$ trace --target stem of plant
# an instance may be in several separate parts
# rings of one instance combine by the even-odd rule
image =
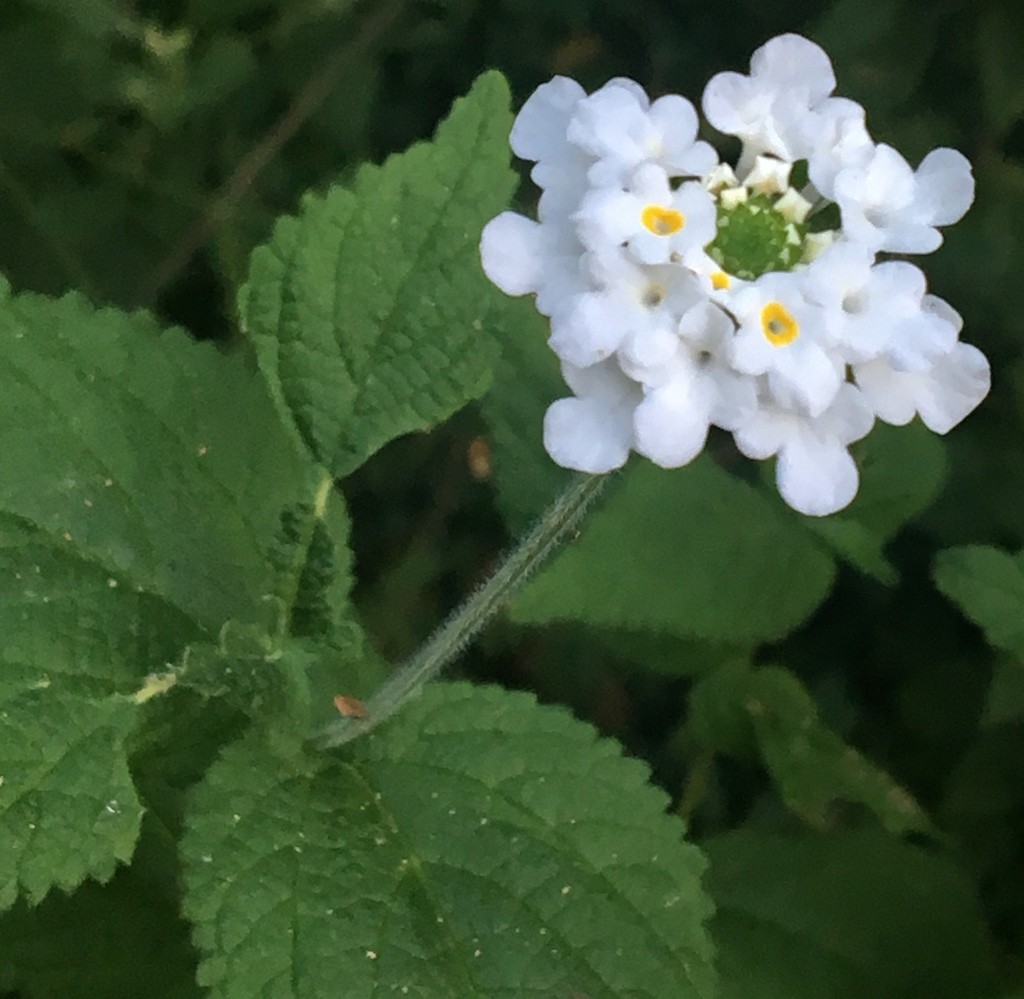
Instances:
[[[393,715],[457,658],[498,612],[504,608],[517,590],[575,528],[590,505],[603,489],[608,475],[580,475],[552,503],[525,537],[503,560],[495,571],[376,692],[366,703],[367,718],[342,718],[331,723],[314,736],[314,743],[321,749],[336,748],[368,732]]]

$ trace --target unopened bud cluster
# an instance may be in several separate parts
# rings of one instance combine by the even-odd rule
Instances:
[[[772,39],[753,55],[749,75],[721,73],[709,80],[702,110],[711,126],[743,142],[736,167],[720,163],[714,147],[698,139],[698,116],[691,102],[674,94],[651,102],[639,84],[616,78],[589,96],[572,80],[559,76],[535,90],[516,119],[510,139],[514,153],[535,164],[530,175],[541,190],[537,221],[507,211],[487,224],[481,243],[484,270],[509,295],[535,294],[538,311],[550,318],[551,342],[573,396],[553,402],[544,419],[544,446],[560,465],[593,473],[611,471],[635,451],[664,467],[683,466],[701,452],[712,424],[732,433],[739,451],[754,459],[777,456],[776,479],[784,500],[807,515],[825,515],[845,507],[858,491],[858,472],[847,446],[869,433],[875,419],[903,425],[918,415],[929,428],[943,434],[965,417],[989,391],[989,365],[979,350],[958,340],[962,320],[946,302],[928,293],[921,269],[892,255],[931,253],[943,242],[938,228],[958,221],[974,198],[970,163],[954,149],[935,149],[914,170],[892,147],[871,140],[860,105],[832,95],[836,82],[828,56],[817,45],[795,34]]]

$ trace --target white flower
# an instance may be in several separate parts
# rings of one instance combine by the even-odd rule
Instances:
[[[644,399],[635,411],[635,450],[663,467],[678,467],[688,463],[702,451],[711,424],[730,430],[749,419],[758,406],[755,381],[732,370],[725,361],[725,344],[733,329],[732,321],[717,307],[705,301],[689,310],[680,323],[680,335],[673,358],[656,369],[624,366],[627,373],[648,386]]]
[[[550,319],[550,340],[572,394],[551,404],[544,419],[544,446],[560,465],[596,474],[618,468],[634,450],[666,468],[686,464],[702,451],[712,425],[733,433],[739,450],[755,459],[777,456],[776,480],[784,501],[805,514],[820,516],[842,509],[857,494],[858,472],[847,446],[868,433],[875,418],[905,424],[918,413],[928,427],[944,434],[977,405],[989,389],[989,364],[979,351],[958,341],[962,320],[948,304],[928,293],[923,271],[902,260],[875,261],[877,253],[928,253],[942,243],[938,228],[960,219],[974,197],[970,163],[952,149],[934,149],[914,171],[895,149],[872,141],[861,105],[832,95],[836,81],[828,55],[808,39],[791,34],[772,39],[753,54],[748,75],[722,72],[709,81],[702,102],[711,125],[743,141],[736,169],[719,162],[712,148],[698,139],[698,118],[691,102],[673,94],[651,102],[640,85],[615,78],[589,97],[576,82],[559,76],[535,90],[517,117],[510,140],[514,153],[534,164],[530,175],[541,190],[537,222],[507,211],[487,224],[480,241],[483,269],[492,282],[510,295],[534,294],[538,310]],[[829,200],[837,206],[842,228],[822,232],[811,214]],[[792,187],[793,164],[806,160],[808,184]]]
[[[567,130],[567,138],[597,161],[589,170],[589,181],[596,186],[623,185],[637,167],[648,161],[660,166],[671,176],[702,176],[712,169],[718,161],[717,153],[708,143],[697,140],[698,122],[696,111],[689,101],[678,95],[665,96],[651,103],[643,89],[632,81],[617,79],[577,104]]]
[[[810,151],[805,133],[805,122],[809,111],[825,100],[835,87],[836,79],[828,56],[819,46],[796,34],[787,34],[771,39],[751,57],[749,77],[731,71],[718,74],[709,81],[703,96],[703,108],[708,121],[719,131],[739,137],[744,144],[738,172],[742,178],[758,154],[767,152],[790,162],[807,156]]]
[[[626,189],[596,188],[585,196],[575,217],[582,242],[590,249],[600,251],[625,243],[638,261],[648,264],[664,264],[675,256],[680,258],[693,248],[702,248],[715,237],[716,211],[713,199],[699,182],[686,182],[673,191],[665,170],[653,164],[645,164],[635,171]]]
[[[608,472],[625,463],[633,443],[633,413],[642,398],[642,389],[622,372],[613,359],[587,368],[578,368],[563,362],[562,375],[574,393],[574,397],[559,399],[550,406],[545,414],[543,433],[545,448],[553,460],[561,466],[593,474]]]
[[[730,296],[729,305],[740,325],[730,344],[730,359],[736,370],[752,375],[767,375],[769,388],[778,401],[803,407],[812,417],[821,414],[833,401],[842,379],[842,365],[831,348],[824,310],[804,296],[800,274],[770,272]]]
[[[854,375],[865,399],[880,420],[895,425],[906,425],[918,413],[924,424],[934,433],[945,434],[965,418],[987,396],[990,386],[990,368],[987,360],[980,350],[968,344],[958,342],[947,354],[939,358],[926,371],[897,371],[883,358],[854,367]]]
[[[941,245],[943,239],[935,227],[953,224],[965,214],[974,197],[974,182],[969,161],[953,149],[940,148],[929,153],[914,172],[904,158],[890,146],[879,143],[865,163],[842,168],[834,179],[834,199],[840,207],[844,231],[849,239],[862,243],[872,250],[902,253],[930,253]]]
[[[588,289],[588,285],[581,267],[582,248],[571,229],[565,226],[538,223],[512,212],[504,212],[487,223],[482,233],[480,248],[482,266],[487,277],[505,293],[514,296],[535,294],[538,311],[545,316],[555,316],[570,303],[575,295]]]
[[[884,355],[893,367],[903,370],[924,370],[937,357],[948,352],[956,341],[960,320],[930,308],[931,296],[926,296],[926,278],[919,268],[904,261],[888,261],[874,266],[872,253],[861,245],[843,242],[832,246],[811,264],[804,277],[804,288],[810,298],[823,306],[840,354],[846,363],[862,363]]]
[[[683,267],[644,267],[633,262],[620,248],[590,257],[588,271],[596,286],[595,290],[576,295],[552,322],[551,347],[560,358],[577,366],[587,366],[608,357],[618,349],[639,364],[659,364],[674,352],[678,338],[676,330],[680,316],[704,296],[698,279]]]
[[[527,100],[514,121],[510,136],[510,146],[517,157],[536,163],[531,172],[531,178],[542,191],[538,213],[542,219],[552,219],[570,214],[576,208],[585,187],[586,174],[593,162],[592,158],[567,139],[567,128],[573,112],[586,94],[581,86],[569,78],[558,76],[538,87]]]
[[[847,449],[849,444],[866,436],[873,425],[873,415],[855,386],[844,382],[827,411],[813,418],[795,411],[783,409],[766,404],[746,423],[733,432],[739,451],[749,457],[762,460],[777,454],[776,481],[780,493],[788,505],[809,516],[823,516],[834,513],[848,505],[856,494],[859,483],[858,469]]]

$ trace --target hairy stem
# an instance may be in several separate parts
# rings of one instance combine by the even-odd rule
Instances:
[[[334,721],[314,737],[315,745],[325,749],[338,747],[369,731],[390,717],[456,658],[506,604],[517,590],[552,553],[578,523],[587,508],[603,489],[608,476],[581,475],[553,502],[526,536],[504,559],[495,571],[433,634],[418,651],[387,680],[366,704],[366,718],[345,718]]]

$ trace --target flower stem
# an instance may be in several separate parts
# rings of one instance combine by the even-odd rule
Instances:
[[[417,652],[388,678],[366,704],[367,718],[344,718],[333,721],[314,737],[315,744],[323,750],[338,747],[370,731],[395,713],[462,652],[537,568],[549,557],[579,521],[589,505],[601,493],[608,475],[580,475],[553,502],[526,536],[504,559],[495,571],[433,634]]]

